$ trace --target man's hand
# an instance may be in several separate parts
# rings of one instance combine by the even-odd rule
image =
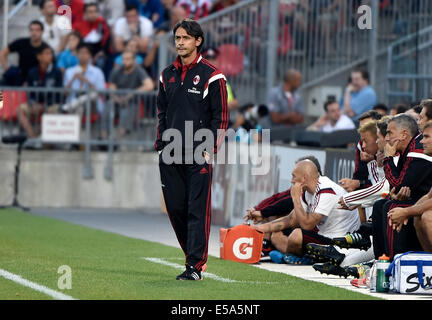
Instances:
[[[347,192],[351,192],[357,189],[360,185],[360,181],[347,178],[345,178],[340,180],[339,179],[339,183]]]
[[[243,216],[245,223],[250,220],[251,220],[256,224],[262,221],[263,219],[261,212],[262,211],[258,211],[253,208],[251,209],[247,209],[247,214]]]
[[[378,151],[377,154],[377,161],[376,159],[378,167],[383,167],[383,162],[386,156],[385,155],[383,151]]]
[[[410,198],[410,188],[406,186],[404,187],[402,187],[396,195],[396,190],[395,186],[390,192],[390,195],[393,200],[404,201]]]
[[[369,154],[365,152],[361,152],[360,155],[361,160],[365,162],[369,162],[373,160],[374,158],[374,156]]]
[[[402,226],[407,224],[408,223],[408,219],[407,208],[403,208],[397,207],[399,208],[394,208],[389,211],[388,213],[389,223],[391,223],[392,228],[398,232],[401,230]]]
[[[293,199],[301,199],[301,198],[303,191],[303,184],[298,182],[297,182],[291,187],[291,191],[290,192]]]
[[[341,197],[338,202],[339,206],[338,209],[340,209],[352,211],[359,207],[360,207],[360,205],[348,207],[343,198],[344,197]]]
[[[395,141],[392,147],[388,142],[385,146],[384,149],[384,153],[386,157],[394,157],[396,154],[396,150],[398,142],[399,141]]]

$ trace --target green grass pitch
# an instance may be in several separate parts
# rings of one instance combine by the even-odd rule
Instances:
[[[77,299],[125,299],[179,300],[188,299],[210,300],[217,299],[227,300],[238,299],[323,299],[330,300],[341,299],[358,300],[375,299],[370,296],[301,279],[283,274],[260,269],[249,265],[209,257],[207,271],[218,276],[239,281],[234,283],[227,283],[208,278],[198,282],[176,281],[175,276],[182,272],[174,268],[145,260],[143,256],[164,259],[172,263],[183,264],[183,252],[179,249],[152,242],[127,237],[68,223],[60,220],[42,217],[11,209],[0,210],[0,269],[16,274],[25,279],[63,293]],[[19,284],[0,276],[0,299],[52,299],[50,296]],[[57,269],[63,265],[69,266],[72,271],[72,289],[58,289],[59,274]]]

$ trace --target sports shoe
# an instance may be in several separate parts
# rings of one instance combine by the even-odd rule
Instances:
[[[201,271],[200,271],[193,267],[188,265],[186,265],[186,270],[181,274],[176,277],[176,280],[193,280],[197,281],[202,280],[202,278]]]
[[[336,266],[328,262],[324,263],[316,263],[312,266],[313,268],[314,269],[322,274],[323,273],[330,275],[338,275],[336,276],[347,278],[349,274],[347,273],[345,269],[339,266]]]
[[[370,269],[373,263],[359,263],[361,264],[356,264],[345,268],[348,274],[358,279],[363,277],[368,269]]]
[[[334,238],[333,240],[335,245],[339,246],[341,248],[356,248],[367,251],[371,246],[371,242],[369,237],[368,236],[366,237],[362,235],[363,234],[356,232],[352,232],[354,233],[347,233],[344,237],[338,238]]]
[[[313,264],[313,260],[308,257],[304,256],[301,257],[293,254],[284,254],[281,260],[287,264],[302,265],[311,265]]]
[[[292,254],[284,254],[280,252],[277,250],[272,250],[269,254],[270,257],[273,262],[279,264],[284,263],[294,265],[312,265],[313,261],[309,258],[304,256],[302,257]]]
[[[336,250],[333,246],[329,245],[328,246],[311,243],[307,243],[305,247],[306,249],[307,255],[311,257],[314,261],[319,262],[329,262],[338,267],[344,259],[345,255]]]
[[[269,252],[269,255],[271,259],[274,263],[281,264],[283,262],[282,259],[284,255],[280,251],[276,250],[273,250]]]

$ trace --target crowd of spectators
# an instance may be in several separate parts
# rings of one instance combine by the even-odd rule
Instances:
[[[29,23],[29,36],[12,40],[0,53],[0,62],[3,68],[0,84],[4,86],[59,87],[77,90],[115,88],[139,89],[143,91],[153,90],[158,77],[157,72],[157,54],[161,36],[170,31],[177,22],[185,18],[199,19],[237,2],[236,0],[108,0],[90,1],[84,0],[39,0],[40,18]],[[83,113],[83,104],[89,97],[102,120],[106,114],[102,97],[66,93],[63,98],[57,95],[55,99],[39,94],[28,95],[27,103],[21,105],[18,112],[19,122],[26,133],[31,137],[37,136],[31,125],[31,120],[44,112],[74,112]],[[8,56],[13,53],[18,53],[18,65],[8,65]],[[122,98],[115,96],[115,105],[123,116],[126,112],[120,107]],[[121,137],[128,131],[129,126],[122,120]],[[125,52],[128,60],[131,56],[135,66],[125,65]],[[111,81],[114,75],[123,79],[119,82]],[[106,129],[102,124],[102,136],[106,135]],[[126,83],[128,78],[134,78],[131,82]],[[64,6],[69,6],[71,10],[66,10]],[[132,119],[129,114],[126,119]],[[54,103],[57,107],[51,108]]]

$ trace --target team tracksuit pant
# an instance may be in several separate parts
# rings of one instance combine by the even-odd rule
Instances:
[[[212,165],[207,163],[201,164],[166,164],[160,160],[159,164],[163,194],[168,214],[172,225],[180,245],[186,256],[186,264],[194,267],[200,271],[207,260],[211,218],[211,195]]]
[[[410,201],[401,201],[384,199],[376,202],[373,207],[372,221],[373,229],[373,245],[375,258],[377,259],[384,253],[392,259],[396,254],[405,252],[422,250],[420,243],[419,243],[413,223],[413,218],[408,219],[408,224],[403,226],[399,233],[391,227],[387,213],[392,209],[398,207],[406,207],[411,206],[416,202]]]

